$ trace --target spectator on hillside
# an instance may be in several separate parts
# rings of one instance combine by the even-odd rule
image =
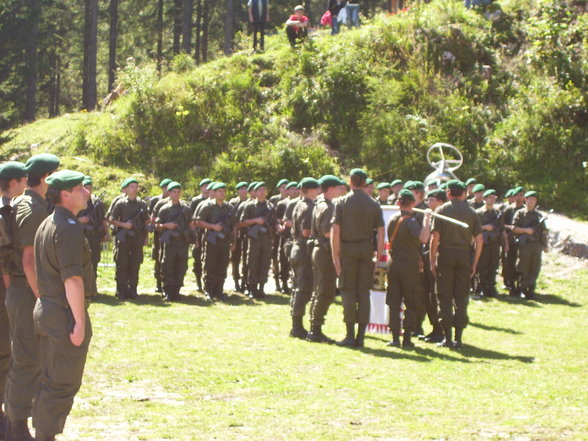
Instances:
[[[348,0],[346,8],[347,10],[347,25],[350,27],[359,27],[359,13],[360,7],[359,0]]]
[[[286,32],[290,43],[293,48],[297,47],[296,46],[297,42],[302,42],[307,38],[308,34],[309,19],[304,14],[305,11],[303,5],[297,5],[294,10],[294,15],[290,16],[286,23]]]
[[[332,30],[331,35],[335,35],[339,33],[339,29],[340,23],[338,19],[338,16],[343,9],[345,8],[346,4],[346,0],[330,0],[328,9],[331,13],[332,17]]]
[[[257,51],[258,33],[261,52],[264,50],[264,41],[266,24],[269,22],[269,0],[248,0],[247,4],[249,13],[249,19],[253,27],[253,49]]]

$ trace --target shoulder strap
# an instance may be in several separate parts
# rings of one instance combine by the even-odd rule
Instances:
[[[394,240],[396,237],[397,236],[400,225],[405,219],[406,218],[411,217],[409,216],[401,216],[399,220],[397,222],[393,231],[392,235],[389,239],[390,246],[390,250],[392,250]]]

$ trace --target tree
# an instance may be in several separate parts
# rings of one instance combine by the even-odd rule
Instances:
[[[97,94],[96,78],[97,68],[97,27],[98,5],[98,0],[85,0],[84,40],[83,72],[82,103],[82,107],[87,110],[92,110],[96,108]]]
[[[161,75],[161,71],[163,56],[163,26],[164,28],[163,21],[163,0],[158,0],[157,7],[157,50],[156,48],[157,68],[158,74]]]
[[[118,0],[111,0],[110,3],[109,13],[110,17],[109,40],[109,61],[108,84],[107,90],[110,91],[115,83],[116,61],[116,55],[118,35]]]
[[[173,7],[173,44],[172,48],[174,55],[178,54],[180,51],[180,41],[182,30],[182,0],[174,0]]]
[[[186,53],[190,53],[191,51],[192,28],[193,24],[193,0],[184,0],[183,6],[182,23],[182,50]]]
[[[201,43],[202,21],[202,0],[196,0],[196,14],[195,27],[196,32],[195,53],[194,57],[197,63],[199,63],[201,59]]]
[[[235,15],[234,0],[226,0],[225,5],[224,32],[224,51],[225,55],[229,55],[233,52],[235,29]]]
[[[38,69],[38,44],[39,26],[41,7],[39,0],[28,0],[29,12],[29,33],[25,47],[26,59],[26,63],[27,67],[25,72],[26,78],[26,105],[24,117],[26,121],[32,121],[35,119],[37,110],[37,99],[36,95],[37,91]]]

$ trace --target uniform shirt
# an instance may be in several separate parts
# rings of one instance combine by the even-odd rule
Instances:
[[[299,200],[294,209],[293,216],[293,220],[292,235],[295,240],[306,240],[307,238],[303,236],[303,230],[311,230],[312,214],[315,204],[312,199],[305,197],[303,199]]]
[[[324,197],[316,203],[312,216],[311,229],[311,236],[316,239],[322,242],[330,242],[324,235],[330,233],[332,216],[333,216],[334,206],[333,202],[329,199]]]
[[[515,227],[526,228],[534,228],[540,225],[542,217],[541,213],[536,210],[529,210],[526,206],[519,210],[518,210],[514,216],[513,224]],[[540,233],[543,231],[538,231],[533,235],[527,235],[528,241],[531,242],[536,242],[541,238]],[[520,237],[524,235],[516,235]],[[542,226],[544,229],[544,222]]]
[[[387,205],[392,205],[389,203],[389,199],[382,200],[378,198],[376,200],[379,204],[380,205],[382,206]]]
[[[254,219],[260,217],[265,218],[265,222],[264,226],[268,229],[268,233],[271,228],[275,227],[276,223],[274,215],[271,209],[271,205],[268,201],[260,202],[256,200],[249,203],[245,206],[243,211],[239,220],[240,222],[244,222],[245,220]],[[255,225],[251,225],[249,228],[253,227]]]
[[[485,206],[485,204],[484,200],[480,201],[481,202],[476,202],[475,198],[471,198],[473,199],[469,199],[468,202],[473,209],[476,210]]]
[[[208,198],[203,197],[205,196],[201,194],[200,195],[193,197],[190,202],[190,210],[192,214],[193,217],[194,215],[196,210],[200,203],[201,203]]]
[[[268,199],[275,208],[279,202],[284,199],[281,194],[277,194]]]
[[[162,224],[170,222],[176,223],[178,227],[171,231],[176,231],[185,233],[189,231],[189,227],[191,222],[191,216],[189,207],[183,200],[175,204],[170,199],[158,210],[156,222]],[[185,235],[176,235],[175,238],[172,233],[172,238],[177,239],[182,239],[182,236],[185,238]],[[163,234],[166,230],[162,230],[159,234]]]
[[[481,233],[481,227],[480,220],[477,214],[469,205],[466,201],[462,201],[457,199],[454,199],[445,203],[436,209],[436,213],[459,220],[468,224],[468,228],[464,228],[441,219],[437,218],[433,218],[433,231],[440,233],[440,238],[439,249],[457,249],[470,250],[473,237]]]
[[[486,243],[495,243],[499,242],[501,226],[500,228],[500,217],[501,213],[497,208],[488,209],[484,204],[484,206],[476,210],[476,212],[480,218],[480,222],[482,226],[489,224],[493,226],[493,231],[483,231],[484,241]]]
[[[245,202],[247,202],[248,198],[241,200],[238,196],[232,199],[228,202],[234,207],[235,211],[235,215],[236,214],[240,206]]]
[[[410,213],[402,210],[401,212],[393,216],[388,226],[388,238],[391,239],[398,222],[402,220],[392,244],[392,248],[388,251],[393,261],[405,261],[418,262],[421,254],[421,248],[420,235],[422,227],[420,222]]]
[[[514,241],[514,236],[512,232],[506,228],[507,224],[509,226],[513,224],[515,214],[520,210],[525,207],[525,205],[517,206],[513,203],[513,204],[509,205],[505,208],[501,217],[500,222],[501,230],[504,231],[506,230],[510,242]]]
[[[84,287],[84,295],[87,299],[97,294],[96,283],[92,263],[90,246],[84,235],[82,226],[72,212],[58,205],[53,213],[46,218],[39,227],[34,242],[37,280],[40,297],[51,298],[67,304],[64,281],[77,275],[82,278]]]
[[[346,195],[340,198],[335,206],[332,220],[332,224],[340,225],[341,230],[340,235],[341,242],[355,242],[372,241],[375,229],[384,226],[383,213],[381,207],[372,197],[368,195],[361,189],[355,189]]]
[[[203,204],[196,219],[198,221],[203,221],[212,224],[222,223],[224,233],[227,239],[231,239],[232,231],[236,223],[235,210],[231,204],[227,203],[220,205],[214,200],[212,200]],[[209,234],[212,230],[206,229],[205,235]]]
[[[149,200],[148,210],[148,214],[151,216],[153,216],[153,211],[155,207],[156,204],[162,199],[162,195],[158,195],[153,197]]]
[[[125,194],[121,194],[117,196],[116,196],[111,203],[105,215],[108,219],[111,217],[112,211],[117,202],[122,198],[126,196]]]
[[[91,234],[98,234],[103,235],[106,233],[103,229],[103,223],[105,216],[103,202],[95,196],[91,194],[91,198],[88,202],[87,208],[79,212],[77,216],[78,218],[87,216],[90,219],[88,223],[82,225],[84,231],[87,236]]]
[[[132,222],[134,226],[133,230],[139,234],[143,234],[147,231],[145,225],[148,219],[147,206],[144,201],[138,198],[132,200],[127,197],[123,197],[116,202],[112,210],[111,219],[121,222]]]
[[[254,22],[265,22],[267,15],[267,10],[269,6],[269,0],[248,0],[247,7],[252,9],[252,13]]]
[[[159,212],[163,206],[167,204],[170,200],[169,196],[158,200],[153,207],[152,211],[150,213],[151,216],[153,216],[157,217]]]
[[[35,240],[35,235],[39,226],[49,214],[48,202],[36,192],[30,189],[26,189],[24,194],[14,199],[12,206],[12,214],[10,226],[13,245],[13,256],[10,268],[10,275],[16,277],[25,277],[24,269],[22,263],[24,247],[30,246],[34,246]]]

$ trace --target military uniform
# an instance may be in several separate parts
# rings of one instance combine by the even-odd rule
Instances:
[[[162,292],[162,283],[160,259],[160,244],[159,240],[160,232],[155,229],[153,232],[153,238],[152,251],[151,256],[154,262],[154,276],[156,280],[156,289],[158,292]],[[162,195],[158,195],[153,197],[149,200],[148,209],[148,213],[150,217],[155,218],[154,209],[156,204],[162,199]]]
[[[247,235],[247,228],[240,228],[237,232],[237,247],[240,248],[240,260],[233,260],[232,265],[233,277],[238,276],[240,281],[240,292],[245,292],[248,284],[249,264],[249,238]],[[252,203],[252,199],[243,200],[236,209],[235,214],[236,222],[239,222],[246,206],[250,203]]]
[[[271,204],[267,200],[262,202],[255,200],[246,205],[240,218],[240,222],[251,219],[262,217],[265,221],[263,225],[255,225],[249,226],[247,231],[249,255],[248,264],[248,282],[251,293],[254,297],[263,298],[264,294],[263,287],[267,281],[271,259],[271,230],[276,227],[276,222],[271,208]]]
[[[471,267],[472,263],[471,254],[471,248],[472,238],[478,236],[481,232],[481,226],[479,217],[466,201],[453,199],[438,208],[437,213],[459,220],[468,224],[467,229],[435,217],[432,230],[440,235],[438,251],[437,280],[438,295],[440,303],[440,322],[445,332],[447,344],[452,344],[450,337],[454,326],[459,336],[468,323],[467,307],[469,300],[469,291]]]
[[[103,238],[105,237],[107,232],[104,229],[104,222],[105,218],[104,207],[102,200],[91,194],[91,198],[88,202],[88,207],[77,215],[78,218],[83,217],[87,217],[90,219],[88,223],[82,224],[85,236],[89,242],[92,253],[92,264],[96,276],[97,272],[98,264],[101,258],[101,246]]]
[[[233,232],[236,222],[234,207],[228,203],[218,204],[216,200],[212,199],[204,204],[200,210],[196,220],[212,224],[220,224],[224,228],[220,233],[207,228],[202,237],[206,243],[205,270],[205,287],[206,291],[211,297],[215,297],[224,300],[225,297],[223,291],[224,283],[226,278],[230,255],[230,250],[233,237]]]
[[[281,291],[282,289],[280,282],[281,282],[280,275],[281,272],[280,267],[280,249],[281,245],[280,240],[280,236],[277,231],[272,231],[272,271],[276,287],[276,290]],[[280,194],[278,194],[269,198],[275,218],[279,219],[277,215],[277,207],[280,201],[287,199]],[[286,183],[288,182],[286,179]]]
[[[6,381],[9,370],[11,357],[10,330],[9,321],[5,303],[7,290],[3,280],[3,273],[9,273],[5,261],[0,268],[0,427],[4,422],[3,420],[4,416],[2,408],[4,401]],[[1,204],[10,211],[10,199],[2,197]],[[9,219],[4,219],[5,224],[8,228],[9,223]],[[0,438],[5,434],[0,429]]]
[[[242,230],[237,230],[236,235],[236,241],[234,250],[231,253],[231,262],[232,274],[235,286],[235,290],[240,292],[244,289],[246,274],[245,272],[241,272],[241,268],[243,254],[246,253],[246,246],[247,240],[246,235]],[[238,218],[240,211],[240,207],[247,202],[247,198],[242,200],[237,196],[229,201],[229,204],[233,206],[235,215],[235,222]]]
[[[57,206],[54,213],[45,220],[40,227],[35,239],[36,268],[40,295],[34,310],[34,321],[39,337],[42,371],[40,392],[36,399],[33,414],[33,424],[37,431],[36,439],[42,440],[62,432],[67,417],[72,407],[74,398],[80,387],[92,332],[91,322],[87,310],[90,298],[96,294],[96,283],[93,270],[91,249],[80,224],[72,213],[63,207]],[[71,309],[66,298],[64,281],[72,277],[82,277],[86,302],[85,336],[81,346],[74,346],[69,338],[75,323]]]
[[[197,229],[196,234],[196,242],[192,250],[193,262],[193,271],[196,278],[198,289],[202,291],[203,260],[203,252],[204,244],[202,239],[203,233],[202,229]],[[194,220],[197,216],[197,208],[205,201],[209,199],[202,194],[201,194],[191,199],[190,204],[190,211]]]
[[[512,232],[506,227],[513,225],[515,215],[520,209],[524,208],[524,204],[517,206],[516,204],[512,204],[505,208],[500,220],[501,230],[506,231],[506,238],[508,245],[508,252],[506,252],[502,263],[503,267],[502,271],[505,286],[510,289],[510,294],[514,295],[516,291],[516,285],[518,277],[517,270],[518,245]]]
[[[284,252],[288,262],[288,276],[291,280],[291,291],[294,291],[296,288],[296,281],[294,277],[292,277],[292,272],[291,253],[293,245],[292,231],[291,227],[285,229],[284,234]],[[292,223],[293,219],[294,208],[301,199],[299,196],[294,198],[289,199],[285,208],[282,223],[288,222]]]
[[[143,261],[143,248],[147,234],[146,224],[148,220],[147,206],[140,198],[133,199],[125,197],[118,200],[112,210],[111,219],[121,222],[132,222],[134,227],[126,232],[121,227],[116,235],[115,245],[117,249],[116,256],[116,270],[117,292],[118,297],[122,299],[129,298],[134,298],[138,295],[137,290],[140,265]]]
[[[501,233],[500,228],[500,211],[495,208],[490,209],[485,206],[476,210],[482,226],[487,225],[492,225],[493,229],[490,231],[483,231],[484,244],[478,265],[478,271],[480,279],[480,285],[483,294],[488,297],[494,297],[497,295],[496,286],[496,276],[500,259],[500,237]]]
[[[517,268],[520,278],[520,287],[525,297],[530,298],[534,297],[535,293],[536,283],[541,269],[542,257],[542,252],[545,245],[544,240],[545,225],[542,221],[542,216],[536,209],[529,210],[526,206],[515,214],[513,224],[515,227],[524,228],[534,228],[534,235],[522,234],[517,235],[519,258]]]
[[[276,207],[275,212],[276,218],[280,224],[284,226],[282,231],[278,232],[279,250],[278,256],[279,262],[279,277],[281,282],[282,290],[285,294],[290,294],[290,288],[288,285],[288,281],[290,277],[290,256],[286,253],[288,248],[291,252],[291,247],[287,247],[287,244],[290,239],[291,233],[290,228],[285,226],[284,223],[286,212],[292,198],[287,197],[279,201]]]

